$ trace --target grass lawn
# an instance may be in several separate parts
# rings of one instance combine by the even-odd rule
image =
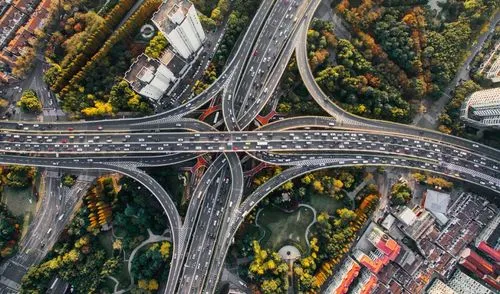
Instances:
[[[26,213],[33,215],[35,211],[36,205],[36,200],[33,195],[31,186],[27,188],[21,189],[4,186],[4,190],[2,194],[2,201],[7,205],[9,209],[15,216],[19,216],[24,217]]]
[[[119,289],[123,289],[127,288],[130,284],[130,277],[128,273],[128,267],[127,269],[128,263],[126,262],[121,262],[114,277],[120,282]]]
[[[288,213],[274,207],[269,206],[263,209],[260,213],[258,219],[258,224],[262,226],[266,231],[266,234],[260,245],[276,251],[288,241],[299,245],[303,251],[307,250],[307,243],[305,237],[305,232],[308,225],[314,221],[313,213],[309,208],[301,207],[291,213]]]
[[[318,214],[323,211],[327,211],[330,215],[336,214],[335,213],[337,209],[345,207],[345,206],[342,200],[339,201],[327,196],[314,193],[313,192],[310,196],[310,200],[306,202],[308,204],[315,208]]]
[[[105,232],[100,232],[97,237],[98,237],[99,242],[106,252],[108,257],[112,257],[113,253],[112,244],[113,240],[112,239],[112,232],[113,231],[109,230]]]

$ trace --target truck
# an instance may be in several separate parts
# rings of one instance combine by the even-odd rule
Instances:
[[[264,141],[258,141],[257,144],[259,146],[264,146],[268,145],[268,142]]]

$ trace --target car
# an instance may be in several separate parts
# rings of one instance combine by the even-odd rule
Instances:
[[[99,131],[103,130],[103,127],[102,126],[98,126],[97,128]]]

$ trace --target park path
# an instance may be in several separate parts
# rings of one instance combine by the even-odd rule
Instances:
[[[307,204],[299,204],[298,207],[305,207],[311,209],[313,213],[313,220],[307,227],[305,233],[305,239],[309,249],[310,249],[310,242],[308,237],[309,235],[310,228],[316,223],[317,219],[317,213],[315,208]]]
[[[131,281],[130,286],[126,289],[125,289],[118,291],[117,290],[119,283],[114,277],[108,276],[111,279],[116,282],[115,286],[114,293],[117,294],[128,292],[134,284],[134,278],[131,272],[131,267],[133,259],[139,249],[151,243],[154,243],[164,241],[171,241],[171,237],[168,237],[160,235],[156,235],[154,233],[153,234],[149,228],[148,231],[149,237],[136,247],[133,250],[130,255],[128,259],[128,264],[127,266],[128,272],[130,276]]]
[[[368,184],[375,183],[375,182],[373,178],[374,177],[366,176],[361,184],[358,185],[353,191],[349,192],[347,192],[347,196],[353,201],[354,201],[357,194]]]

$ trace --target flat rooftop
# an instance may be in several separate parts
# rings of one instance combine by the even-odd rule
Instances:
[[[180,57],[172,51],[170,49],[166,49],[163,54],[159,57],[160,62],[167,66],[167,67],[176,77],[179,76],[183,68],[186,66],[186,62]]]
[[[171,31],[179,24],[183,21],[188,11],[192,4],[186,0],[176,0],[172,1],[164,1],[153,15],[152,20],[161,30],[167,33]]]

